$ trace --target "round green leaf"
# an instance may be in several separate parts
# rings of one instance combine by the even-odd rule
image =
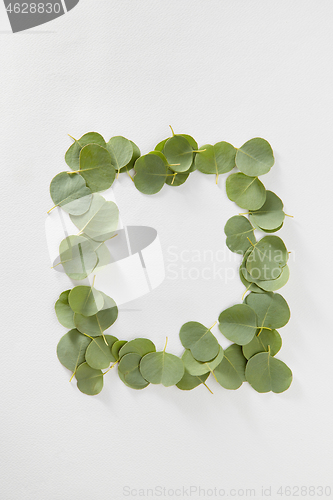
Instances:
[[[275,291],[281,288],[288,282],[290,273],[288,265],[282,268],[282,270],[281,274],[277,279],[273,280],[261,280],[263,281],[257,280],[255,282],[256,284],[265,291],[266,291],[270,292]]]
[[[140,362],[142,358],[140,354],[134,353],[128,353],[121,358],[118,367],[118,374],[120,378],[125,384],[131,388],[138,390],[142,389],[148,386],[149,382],[143,378],[139,368]]]
[[[127,165],[120,169],[120,172],[124,172],[129,171],[134,168],[134,165],[137,159],[141,156],[141,152],[137,145],[132,141],[130,141],[130,142],[132,146],[132,155],[131,159]]]
[[[190,349],[193,356],[197,361],[204,362],[211,361],[218,355],[220,347],[215,337],[207,327],[197,322],[186,322],[181,328],[179,335],[183,346],[187,349]]]
[[[104,138],[99,134],[95,132],[91,132],[84,135],[78,140],[74,140],[74,142],[67,151],[65,156],[65,160],[69,167],[75,171],[80,169],[79,161],[80,157],[80,153],[83,147],[89,144],[97,144],[105,148],[106,144]]]
[[[257,210],[264,204],[266,197],[266,191],[264,186],[257,177],[249,177],[241,173],[236,173],[229,176],[226,181],[226,187],[227,195],[231,201],[234,201],[239,207],[250,210]]]
[[[166,179],[167,167],[162,159],[157,154],[148,154],[140,157],[135,163],[136,174],[134,177],[134,182],[137,189],[144,194],[154,194],[160,191],[164,184]]]
[[[103,387],[103,374],[101,370],[97,370],[92,368],[86,363],[82,363],[78,368],[76,372],[75,376],[77,380],[77,386],[79,390],[85,394],[90,395],[96,395],[100,393]]]
[[[131,141],[121,136],[115,136],[110,139],[106,146],[107,151],[110,153],[111,159],[112,164],[117,172],[120,172],[122,168],[129,164],[132,159],[134,153],[133,148]]]
[[[264,328],[275,329],[280,328],[286,325],[290,318],[290,310],[288,305],[284,298],[280,294],[274,293],[266,293],[262,294],[250,293],[246,298],[246,303],[256,312],[258,319],[258,328]]]
[[[103,335],[103,332],[107,329],[116,321],[118,314],[118,309],[113,299],[109,297],[101,291],[104,299],[104,304],[103,308],[94,315],[88,317],[80,314],[74,313],[74,322],[77,329],[81,332],[94,337]]]
[[[119,360],[119,353],[120,349],[128,342],[125,340],[118,340],[112,345],[111,352],[115,360]]]
[[[111,155],[105,148],[95,144],[90,144],[82,148],[80,155],[80,167],[79,172],[85,180],[88,187],[94,192],[105,190],[111,186],[115,178],[116,172],[111,160]]]
[[[195,159],[196,169],[205,174],[213,174],[217,175],[226,173],[232,170],[235,166],[235,161],[236,149],[229,143],[223,141],[213,145],[208,144],[201,147]]]
[[[182,378],[184,374],[184,366],[182,360],[174,355],[163,351],[161,352],[153,352],[145,355],[140,362],[140,371],[144,379],[153,384],[162,384],[167,387],[177,384]]]
[[[68,298],[69,304],[72,310],[76,313],[82,314],[86,316],[91,316],[95,314],[104,307],[104,301],[103,294],[94,288],[89,286],[77,286],[71,290]]]
[[[103,369],[108,368],[111,363],[116,361],[111,352],[112,345],[118,340],[115,336],[105,335],[105,339],[101,336],[93,339],[86,350],[85,359],[88,364],[91,368],[98,369]]]
[[[220,363],[222,361],[224,354],[222,347],[220,346],[219,352],[217,356],[211,361],[202,363],[196,360],[192,355],[190,350],[186,349],[182,356],[182,360],[185,368],[191,376],[201,376],[213,371]]]
[[[90,206],[92,197],[91,192],[81,175],[75,174],[70,174],[67,172],[62,172],[53,178],[50,185],[50,194],[55,206],[59,206],[69,214],[80,215],[86,212]]]
[[[208,371],[206,374],[199,376],[194,376],[190,375],[186,369],[185,370],[184,374],[182,378],[176,385],[179,389],[184,390],[191,390],[197,387],[205,382],[208,377],[210,373]]]
[[[288,389],[292,381],[292,373],[288,366],[280,360],[273,357],[268,353],[262,352],[251,357],[247,363],[245,373],[246,379],[255,390],[260,393],[263,393],[271,391],[275,393],[281,393]]]
[[[119,211],[117,205],[111,201],[106,201],[100,194],[94,194],[89,210],[85,214],[78,216],[70,216],[72,221],[79,230],[95,241],[103,242],[113,236],[118,226],[119,216]]]
[[[128,342],[124,345],[123,345],[119,351],[119,358],[121,358],[125,355],[129,353],[134,353],[138,354],[142,357],[147,354],[151,352],[156,352],[156,348],[154,344],[151,340],[144,338],[138,338]]]
[[[277,330],[262,330],[259,335],[255,335],[250,343],[242,347],[244,356],[249,359],[256,354],[260,352],[269,352],[269,347],[271,356],[273,356],[277,354],[281,348],[282,344],[282,340]]]
[[[245,369],[247,361],[242,352],[241,346],[233,344],[224,351],[224,356],[220,364],[215,368],[214,373],[216,379],[221,386],[227,389],[231,390],[235,390],[239,388],[245,380]]]
[[[76,329],[72,329],[63,336],[60,340],[57,347],[57,355],[59,360],[61,364],[73,372],[77,370],[78,366],[82,364],[85,360],[85,353],[87,348],[91,341],[91,339],[86,336],[82,334]]]
[[[184,172],[188,170],[191,166],[193,161],[193,149],[191,145],[187,139],[179,135],[175,135],[166,141],[163,152],[167,159],[169,164],[175,172]]]
[[[274,193],[270,191],[266,191],[266,201],[260,209],[253,211],[251,211],[249,217],[251,222],[252,222],[258,227],[263,230],[275,231],[281,228],[285,217],[285,214],[283,210],[283,204],[280,198]]]
[[[274,235],[269,236],[265,236],[254,245],[253,250],[249,254],[246,261],[246,268],[250,275],[257,280],[272,280],[276,279],[281,275],[283,267],[285,266],[288,260],[288,252],[282,239]]]
[[[244,277],[242,271],[242,264],[239,269],[239,276],[241,281],[244,285],[246,287],[246,291],[252,291],[256,293],[266,293],[262,289],[258,287],[255,283],[247,281]]]
[[[170,186],[177,187],[185,183],[189,176],[189,173],[183,173],[185,174],[174,172],[169,168],[167,171],[167,175],[165,183]]]
[[[246,142],[241,148],[237,150],[236,159],[236,165],[240,171],[249,176],[254,177],[268,173],[271,168],[274,164],[274,158],[272,149],[269,143],[265,140],[261,138],[255,138]]]
[[[67,275],[74,280],[81,280],[86,278],[94,269],[97,264],[98,258],[90,242],[84,236],[79,236],[71,235],[64,239],[60,244],[59,251],[60,261]]]
[[[69,307],[68,297],[71,290],[66,291],[61,293],[58,300],[55,304],[55,310],[57,318],[61,325],[67,328],[73,329],[75,328],[74,321],[74,313],[70,306]]]
[[[226,244],[231,251],[243,255],[251,246],[250,239],[253,244],[257,243],[254,234],[254,228],[246,217],[242,216],[232,216],[227,222],[224,228],[224,231],[227,237],[226,240]]]
[[[244,345],[250,342],[256,333],[258,327],[256,314],[249,305],[243,304],[237,304],[221,312],[219,319],[219,328],[225,337],[239,345]]]

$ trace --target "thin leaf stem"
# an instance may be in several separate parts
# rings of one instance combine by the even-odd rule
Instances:
[[[165,352],[167,345],[168,341],[168,337],[166,337],[166,341],[165,346],[163,352]]]

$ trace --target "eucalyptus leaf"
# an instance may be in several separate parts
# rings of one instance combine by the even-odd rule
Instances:
[[[75,328],[74,319],[74,313],[69,304],[68,300],[68,296],[71,290],[68,290],[61,293],[58,299],[55,304],[55,310],[57,318],[61,325],[67,328],[73,329]]]
[[[281,328],[287,324],[290,318],[290,310],[288,305],[284,298],[280,294],[274,293],[266,293],[262,294],[250,293],[246,299],[246,303],[256,312],[258,319],[258,326],[261,330],[263,328],[274,329]]]
[[[80,165],[79,172],[85,180],[87,185],[91,190],[93,192],[101,191],[110,188],[115,178],[116,172],[112,162],[111,156],[107,149],[95,144],[89,144],[82,149],[80,153]]]
[[[149,382],[143,377],[139,368],[140,362],[142,358],[140,354],[134,353],[126,353],[120,360],[118,367],[118,374],[120,378],[125,384],[131,388],[138,390],[142,389],[148,386]]]
[[[193,160],[194,156],[194,151],[191,145],[187,139],[179,135],[175,135],[166,141],[164,147],[163,152],[167,159],[169,164],[175,172],[179,172],[181,173],[187,171],[191,167]]]
[[[167,387],[177,384],[182,378],[184,374],[184,366],[182,360],[174,355],[163,351],[161,352],[153,352],[145,355],[140,362],[140,371],[144,379],[153,384],[162,384]]]
[[[120,172],[122,168],[129,164],[132,159],[134,151],[133,150],[133,146],[131,142],[127,139],[121,136],[115,136],[110,139],[106,146],[107,151],[110,153],[111,159],[112,164],[117,172]]]
[[[79,390],[85,394],[90,395],[96,395],[100,393],[103,388],[103,374],[101,370],[97,370],[92,368],[86,363],[82,363],[78,368],[75,374],[77,381],[77,386]]]
[[[214,373],[216,379],[221,386],[227,389],[231,390],[235,390],[239,388],[245,380],[245,369],[247,361],[243,354],[241,346],[233,344],[224,351],[224,356],[220,364],[215,368]]]
[[[91,368],[98,369],[103,369],[108,368],[111,363],[116,361],[114,357],[111,352],[111,348],[114,343],[118,340],[116,337],[109,335],[105,335],[104,338],[102,336],[94,338],[90,343],[86,351],[85,355],[85,359],[88,364]]]
[[[213,360],[218,355],[220,347],[215,337],[208,328],[200,323],[191,321],[186,323],[181,327],[179,335],[183,346],[187,349],[189,349],[196,360],[202,362],[207,362]]]
[[[108,248],[104,242],[97,242],[93,240],[90,240],[94,249],[94,250],[97,255],[98,259],[98,263],[94,270],[95,274],[100,271],[111,262],[111,256],[110,252]]]
[[[246,268],[250,275],[257,280],[272,280],[276,279],[281,275],[283,267],[286,266],[289,257],[288,252],[282,239],[274,235],[264,237],[255,244],[252,251],[248,256],[246,262]]]
[[[135,163],[136,174],[134,177],[134,184],[139,191],[145,194],[155,194],[161,190],[166,180],[167,167],[162,159],[157,154],[148,154],[140,157]]]
[[[93,287],[87,286],[77,286],[71,290],[68,298],[69,304],[74,313],[82,314],[86,316],[91,316],[95,314],[104,307],[104,298],[102,293],[97,290]]]
[[[280,198],[276,194],[271,191],[266,190],[266,201],[260,209],[250,212],[249,217],[250,221],[254,223],[258,227],[263,230],[275,231],[279,230],[282,226],[285,218],[285,214],[283,210],[283,204]]]
[[[242,173],[236,173],[229,176],[226,181],[226,187],[227,195],[231,201],[234,201],[239,207],[250,210],[256,210],[262,207],[266,199],[266,191],[264,186],[257,177],[251,177],[247,176]]]
[[[223,348],[220,346],[219,352],[217,356],[211,361],[207,362],[200,362],[195,359],[191,353],[191,351],[187,349],[184,352],[182,356],[182,360],[185,368],[191,376],[201,376],[213,371],[220,363],[222,361],[224,354]]]
[[[251,245],[251,241],[254,245],[256,243],[256,239],[254,235],[254,228],[246,217],[242,216],[232,216],[227,222],[224,228],[224,231],[227,237],[226,242],[227,247],[233,252],[243,255]]]
[[[118,309],[113,299],[109,297],[101,291],[104,299],[104,304],[103,308],[94,315],[88,317],[80,314],[74,313],[74,322],[77,329],[81,332],[94,337],[103,335],[103,332],[109,328],[116,320],[118,316]]]
[[[262,330],[259,335],[255,335],[251,342],[246,345],[242,346],[244,356],[249,359],[256,354],[260,352],[269,352],[269,348],[271,356],[273,356],[277,354],[281,348],[282,344],[282,340],[277,330]]]
[[[79,169],[80,167],[79,163],[80,153],[83,147],[89,144],[97,144],[105,148],[106,144],[104,138],[99,134],[95,132],[91,132],[86,134],[85,134],[78,140],[74,140],[74,142],[67,151],[65,156],[65,160],[68,165],[71,169],[75,171]]]
[[[144,338],[138,338],[127,342],[123,345],[119,351],[119,358],[121,358],[125,355],[129,353],[134,353],[138,354],[142,357],[147,354],[151,352],[156,352],[156,348],[154,344],[151,340]]]
[[[288,366],[280,360],[277,359],[271,356],[270,353],[263,352],[257,354],[250,358],[246,366],[245,376],[247,380],[254,389],[259,393],[263,393],[271,391],[275,393],[281,393],[288,389],[292,381],[292,373]]]
[[[119,359],[119,353],[120,349],[128,342],[125,340],[118,340],[112,345],[111,352],[114,358],[118,361]]]
[[[71,235],[64,239],[60,244],[59,249],[60,261],[66,273],[71,279],[80,280],[87,278],[94,269],[98,262],[98,258],[90,242],[84,236],[79,236]]]
[[[254,177],[268,173],[271,168],[274,164],[274,157],[272,149],[269,143],[265,140],[261,138],[255,138],[246,142],[242,147],[237,150],[236,159],[236,165],[240,171],[249,176]]]
[[[232,306],[221,312],[219,319],[219,328],[225,337],[239,345],[244,345],[250,342],[254,336],[258,328],[257,317],[253,309],[248,304],[239,304]]]
[[[83,178],[77,174],[70,174],[67,172],[62,172],[55,176],[51,182],[50,187],[50,194],[55,206],[59,206],[68,213],[74,215],[80,215],[86,212],[90,206],[92,198],[91,191],[87,186]]]
[[[185,370],[184,374],[182,378],[176,385],[179,389],[187,391],[195,388],[202,384],[204,384],[210,373],[211,372],[207,372],[206,374],[199,376],[194,376],[190,375],[186,369]]]
[[[120,169],[120,172],[127,172],[134,168],[135,163],[137,159],[141,156],[141,152],[137,145],[132,141],[130,139],[130,142],[132,146],[132,150],[133,150],[131,159],[127,165]]]
[[[247,252],[244,255],[244,257],[240,267],[240,277],[242,281],[248,290],[257,292],[258,287],[264,291],[275,291],[281,288],[288,282],[289,276],[289,268],[287,265],[283,267],[280,275],[278,278],[270,280],[261,280],[253,278],[248,271],[246,266],[247,259],[253,249],[249,248]],[[250,287],[250,282],[252,284]]]
[[[82,364],[85,360],[85,352],[91,341],[91,339],[86,336],[82,334],[76,329],[72,329],[63,336],[60,340],[57,347],[57,355],[60,362],[65,367],[73,372],[77,370],[78,366]]]
[[[214,145],[207,144],[201,147],[195,158],[196,169],[205,174],[214,174],[217,176],[231,171],[235,166],[235,161],[236,149],[232,145],[227,142],[222,141]]]
[[[106,201],[101,195],[94,193],[92,201],[89,210],[84,214],[80,216],[70,216],[72,221],[80,231],[96,241],[103,242],[113,236],[116,229],[117,229],[119,220],[119,211],[117,205],[111,201]]]
[[[265,291],[259,287],[253,282],[250,282],[245,279],[242,272],[242,267],[240,267],[239,270],[239,276],[241,281],[244,285],[246,287],[246,291],[252,291],[256,293],[265,293]]]

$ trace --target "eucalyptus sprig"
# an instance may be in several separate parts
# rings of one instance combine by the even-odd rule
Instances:
[[[268,173],[274,164],[274,156],[270,144],[262,138],[251,139],[238,148],[224,141],[199,147],[194,138],[187,134],[175,134],[171,126],[172,135],[158,143],[154,150],[142,155],[135,143],[121,136],[112,137],[107,143],[100,133],[91,132],[74,141],[64,156],[71,170],[59,173],[51,182],[50,195],[54,205],[48,212],[58,209],[64,210],[78,229],[78,234],[67,236],[59,246],[59,260],[54,266],[61,265],[70,279],[82,280],[91,274],[102,270],[110,261],[110,253],[105,242],[117,236],[119,210],[115,203],[105,200],[98,192],[108,189],[123,172],[130,177],[138,190],[147,195],[157,194],[164,186],[178,187],[185,183],[193,171],[215,176],[216,185],[221,175],[231,172],[226,181],[227,196],[246,212],[229,218],[224,228],[227,248],[241,256],[239,276],[245,287],[243,302],[224,309],[218,317],[217,337],[212,331],[217,321],[209,328],[196,321],[189,321],[180,328],[180,340],[185,350],[180,358],[167,351],[167,339],[163,350],[159,351],[150,339],[120,340],[108,332],[118,318],[118,308],[113,299],[94,287],[94,279],[91,286],[76,286],[61,293],[55,304],[55,312],[60,323],[69,330],[59,341],[57,351],[59,361],[72,373],[70,380],[75,377],[80,391],[91,396],[100,393],[104,385],[104,377],[116,367],[121,381],[129,388],[141,390],[154,383],[187,391],[203,385],[212,393],[206,382],[210,375],[223,387],[230,390],[238,389],[246,381],[258,392],[283,392],[291,385],[292,372],[283,362],[275,357],[282,347],[282,338],[277,330],[286,325],[290,318],[289,306],[284,298],[275,292],[284,286],[289,279],[288,252],[282,238],[272,234],[282,229],[286,216],[281,198],[267,189],[258,177]],[[219,338],[221,334],[232,343],[224,350],[220,345]],[[258,240],[256,231],[268,233]]]

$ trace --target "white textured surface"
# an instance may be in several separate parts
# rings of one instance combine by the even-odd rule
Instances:
[[[124,487],[139,488],[198,486],[205,488],[255,488],[260,499],[262,486],[272,486],[272,499],[278,486],[327,485],[331,482],[332,411],[332,329],[331,320],[332,182],[332,24],[333,6],[331,1],[211,0],[101,0],[97,2],[82,1],[72,12],[32,32],[10,35],[4,13],[0,8],[0,53],[2,254],[1,435],[1,499],[8,500],[126,499]],[[225,391],[211,380],[214,397],[203,387],[189,393],[152,386],[142,392],[127,390],[111,371],[102,394],[94,398],[82,395],[68,380],[68,372],[59,364],[54,350],[64,330],[56,321],[52,305],[64,287],[63,276],[51,270],[44,232],[45,211],[50,207],[48,188],[51,178],[65,167],[63,155],[70,143],[67,133],[77,137],[93,129],[107,136],[124,135],[135,141],[145,153],[168,134],[169,122],[177,132],[192,134],[201,144],[226,140],[238,146],[253,136],[264,136],[273,146],[277,163],[263,181],[283,198],[287,212],[295,216],[287,220],[281,234],[296,257],[291,264],[291,282],[282,290],[291,307],[292,320],[281,332],[284,344],[279,357],[292,367],[295,379],[288,393],[259,395],[246,385],[236,392]],[[185,186],[148,197],[136,192],[129,178],[123,175],[114,189],[124,223],[148,225],[157,228],[166,259],[172,259],[171,251],[198,250],[202,259],[203,251],[225,249],[223,227],[226,220],[239,211],[226,197],[222,177],[217,188],[212,178],[195,172]],[[237,278],[225,281],[210,273],[214,267],[224,269],[225,262],[211,262],[208,254],[204,263],[183,262],[185,277],[207,268],[202,279],[173,279],[175,267],[159,288],[129,306],[137,311],[124,311],[112,332],[121,338],[148,336],[161,348],[168,334],[170,352],[181,353],[178,331],[184,321],[195,320],[211,325],[222,309],[240,300],[242,288]]]

